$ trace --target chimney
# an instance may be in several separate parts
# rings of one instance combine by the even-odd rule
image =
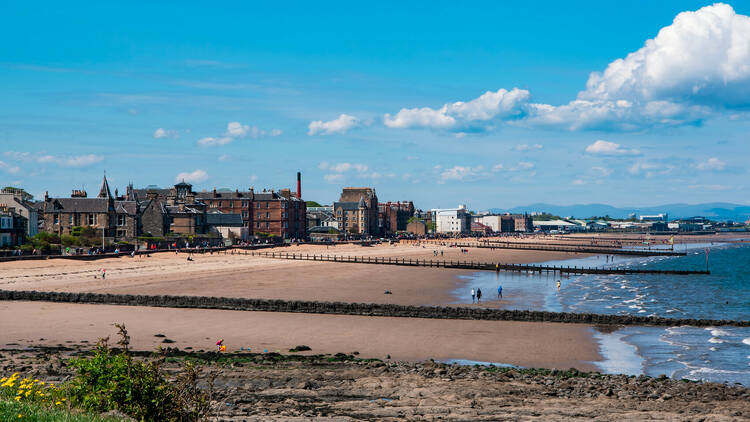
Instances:
[[[297,190],[296,195],[298,199],[301,199],[301,172],[297,172]]]
[[[45,202],[49,200],[49,198],[48,191],[45,191],[45,195],[44,198]]]

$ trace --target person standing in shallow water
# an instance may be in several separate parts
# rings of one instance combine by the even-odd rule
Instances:
[[[472,304],[475,303],[475,291],[472,287],[471,291],[472,303]]]
[[[497,290],[498,295],[498,299],[501,299],[503,297],[502,294],[502,286],[500,285]]]
[[[480,303],[482,292],[481,293],[481,288],[480,288],[478,289],[477,290],[476,296],[477,298],[477,303]]]

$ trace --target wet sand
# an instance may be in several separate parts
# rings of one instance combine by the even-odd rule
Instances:
[[[256,353],[262,350],[287,352],[291,348],[303,344],[312,347],[311,353],[350,353],[357,351],[361,357],[413,361],[461,359],[505,363],[527,367],[574,368],[582,370],[596,370],[592,362],[601,359],[592,336],[591,327],[577,324],[537,323],[497,321],[441,320],[401,318],[187,309],[181,309],[29,302],[0,302],[0,345],[8,349],[34,345],[50,345],[93,344],[101,337],[115,336],[116,330],[112,324],[116,322],[125,323],[132,339],[132,348],[139,350],[154,350],[158,345],[212,351],[218,338],[223,338],[230,352],[249,347]],[[162,334],[175,343],[164,344],[156,334]]]

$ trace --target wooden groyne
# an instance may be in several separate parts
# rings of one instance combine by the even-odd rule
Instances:
[[[646,256],[685,256],[686,252],[680,252],[668,250],[628,249],[617,248],[580,245],[581,246],[561,246],[545,244],[536,244],[515,242],[497,243],[493,244],[477,243],[469,243],[445,242],[445,246],[464,248],[505,249],[534,250],[544,251],[565,252],[617,255]]]
[[[277,259],[299,260],[329,262],[392,265],[419,267],[461,269],[488,271],[504,271],[573,274],[636,274],[707,275],[711,271],[697,270],[664,270],[642,269],[612,268],[596,268],[523,264],[484,263],[475,261],[418,259],[392,257],[348,256],[278,252],[260,252],[252,251],[248,255]]]
[[[509,310],[473,307],[428,306],[416,306],[389,304],[302,301],[194,296],[159,296],[114,294],[0,290],[0,300],[17,301],[34,301],[131,306],[249,311],[278,312],[389,317],[443,319],[574,323],[608,325],[666,326],[727,326],[746,327],[750,326],[750,321],[720,320],[605,314],[575,313],[520,310]]]

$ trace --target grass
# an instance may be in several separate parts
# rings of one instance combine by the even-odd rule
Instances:
[[[124,419],[111,417],[102,417],[97,415],[74,412],[65,409],[52,409],[38,404],[25,402],[17,402],[13,400],[0,400],[0,421],[39,422],[122,422]]]

